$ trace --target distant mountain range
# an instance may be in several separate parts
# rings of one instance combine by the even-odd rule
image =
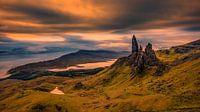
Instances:
[[[15,68],[9,70],[8,73],[11,74],[17,73],[23,71],[42,71],[47,69],[64,68],[75,65],[80,64],[95,62],[107,61],[111,59],[115,59],[121,57],[126,56],[130,53],[127,51],[117,52],[113,51],[103,50],[80,50],[78,51],[73,53],[67,54],[55,59],[46,61],[39,62],[27,64],[25,65],[19,66]]]
[[[0,52],[0,56],[6,56],[10,55],[19,56],[27,55],[38,54],[49,53],[60,52],[73,51],[76,50],[71,48],[65,47],[44,47],[45,50],[41,51],[32,51],[24,47],[20,47],[14,48],[13,47],[1,46],[0,49],[1,47]]]

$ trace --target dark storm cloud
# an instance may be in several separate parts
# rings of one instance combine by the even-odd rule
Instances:
[[[120,32],[122,29],[122,32],[125,28],[128,29],[138,30],[143,29],[161,28],[170,27],[177,27],[175,26],[185,27],[189,26],[198,25],[200,26],[200,15],[198,12],[200,11],[200,2],[196,0],[191,1],[187,0],[179,1],[181,0],[169,0],[165,1],[161,0],[137,0],[133,1],[125,1],[126,3],[121,6],[126,8],[122,8],[123,12],[120,16],[115,18],[113,23],[108,25],[107,27],[105,24],[105,28],[111,27],[110,28],[114,27],[118,30],[115,32]],[[194,5],[195,3],[199,3],[199,4]],[[184,18],[190,18],[189,20]]]
[[[76,22],[76,23],[80,20],[74,16],[70,14],[64,14],[58,11],[54,10],[53,10],[50,8],[40,7],[39,5],[37,6],[31,5],[29,4],[25,5],[16,4],[12,5],[4,6],[1,8],[0,9],[5,10],[9,12],[14,13],[24,14],[25,16],[26,17],[16,18],[5,18],[7,19],[16,20],[14,19],[25,20],[23,19],[35,20],[40,23],[45,24],[66,24],[66,23],[70,24]]]
[[[200,30],[200,26],[192,26],[194,27],[189,27],[184,29],[184,30],[189,31],[194,31],[199,32]]]

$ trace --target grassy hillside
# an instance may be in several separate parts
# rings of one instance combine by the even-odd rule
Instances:
[[[184,53],[177,53],[173,50],[170,50],[168,54],[164,51],[159,51],[156,53],[158,57],[163,63],[167,64],[168,68],[161,76],[152,76],[156,69],[156,67],[150,67],[143,73],[136,76],[131,74],[131,67],[120,63],[110,67],[93,76],[69,78],[65,77],[47,76],[25,81],[8,79],[0,82],[0,110],[7,112],[44,112],[49,111],[56,112],[121,112],[150,111],[163,111],[178,112],[182,111],[187,112],[193,112],[200,111],[200,59],[200,50],[194,50]],[[48,93],[56,87],[57,87],[65,93],[65,95],[55,95]],[[121,60],[126,60],[122,58]]]

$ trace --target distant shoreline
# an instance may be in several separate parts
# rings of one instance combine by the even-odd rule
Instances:
[[[103,67],[109,66],[113,64],[117,59],[111,59],[107,61],[94,62],[90,63],[79,64],[72,66],[66,67],[68,68],[64,68],[58,69],[60,68],[54,69],[48,69],[48,71],[57,72],[65,71],[72,70],[80,70],[89,69],[93,69]]]
[[[25,55],[21,57],[16,57],[12,55],[8,56],[1,56],[0,65],[1,66],[3,67],[1,68],[0,69],[0,79],[2,79],[6,78],[10,76],[11,75],[7,74],[7,71],[12,68],[18,66],[30,63],[35,62],[43,61],[52,59],[62,56],[62,55],[72,53],[70,52],[55,52],[57,53],[53,53],[37,54],[31,55],[29,56]]]

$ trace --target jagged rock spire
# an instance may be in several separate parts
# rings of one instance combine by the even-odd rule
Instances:
[[[145,67],[152,66],[158,66],[159,62],[159,60],[158,60],[154,51],[151,43],[148,43],[146,47],[145,46],[145,51],[143,51],[143,49],[141,45],[140,44],[140,48],[137,42],[136,38],[133,34],[132,43],[132,53],[130,57],[130,61],[129,59],[131,66],[132,64],[132,70],[133,74],[136,73],[142,74],[141,73],[147,68]]]
[[[143,49],[141,45],[140,46],[139,50],[140,52],[143,51]]]
[[[150,43],[148,43],[145,49],[145,61],[147,65],[149,65],[153,66],[158,65],[158,60],[154,51],[152,48],[152,44]]]
[[[127,57],[123,57],[119,59],[116,63],[111,66],[114,67],[112,66],[120,67],[122,65],[127,65],[131,66],[131,74],[134,75],[142,76],[145,71],[148,70],[149,70],[150,67],[152,67],[156,66],[157,68],[157,69],[153,75],[161,75],[165,70],[165,66],[163,65],[162,64],[156,56],[156,54],[152,47],[152,44],[150,43],[149,42],[145,48],[145,52],[140,44],[140,47],[139,47],[135,36],[133,34],[132,41],[132,54],[131,54]]]
[[[138,44],[136,39],[135,35],[133,35],[132,40],[132,53],[138,52],[139,50]]]
[[[148,43],[145,49],[145,52],[153,50],[152,49],[152,44],[150,43]]]

